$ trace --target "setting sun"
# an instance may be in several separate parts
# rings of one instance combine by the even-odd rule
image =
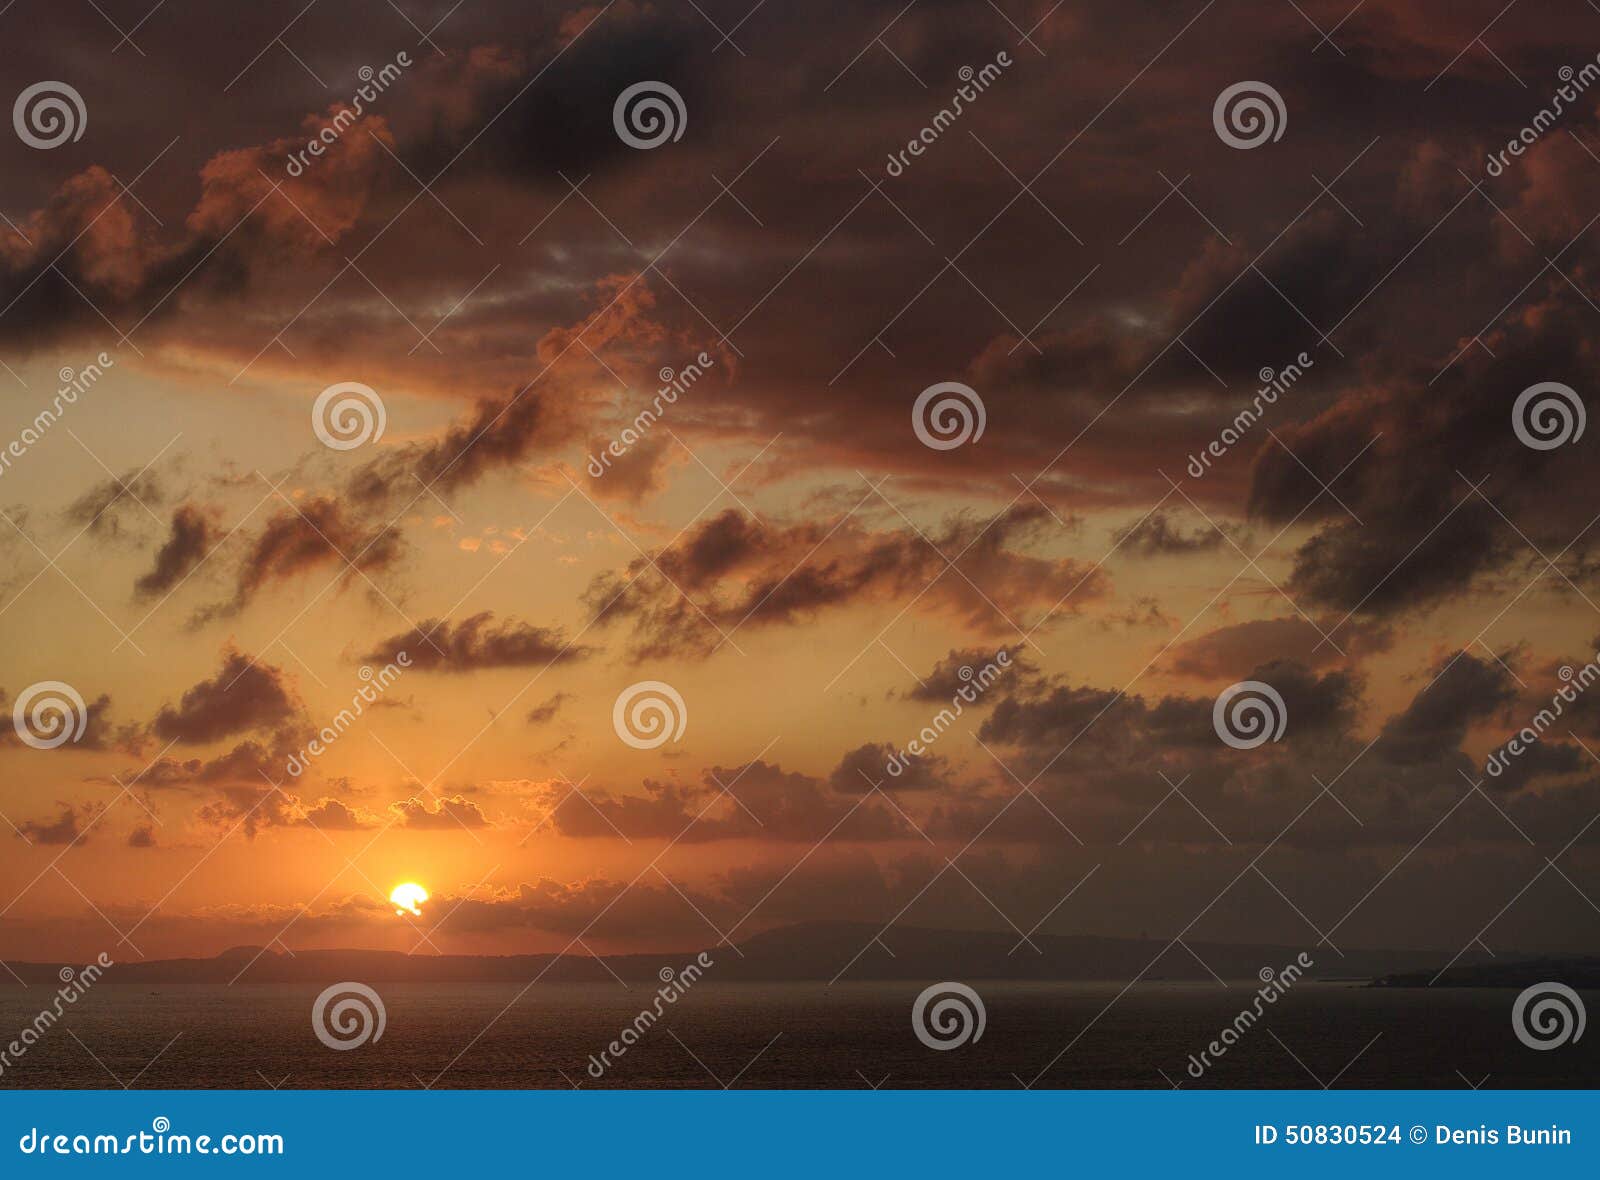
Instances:
[[[420,905],[429,899],[428,891],[419,884],[408,882],[397,886],[392,892],[389,898],[391,904],[395,905],[397,914],[409,913],[417,917],[421,915]]]

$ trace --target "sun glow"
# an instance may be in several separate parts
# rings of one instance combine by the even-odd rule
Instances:
[[[396,907],[396,915],[409,913],[415,916],[421,916],[420,905],[429,899],[429,893],[419,884],[408,882],[397,886],[391,893],[389,900]]]

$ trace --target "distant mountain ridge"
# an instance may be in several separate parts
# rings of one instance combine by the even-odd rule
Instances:
[[[1452,965],[1443,969],[1393,973],[1374,979],[1370,986],[1401,988],[1432,987],[1525,987],[1547,981],[1556,981],[1581,990],[1600,989],[1600,956],[1542,956],[1537,958]]]
[[[380,950],[309,950],[290,954],[259,947],[233,947],[212,958],[120,962],[106,973],[104,982],[121,984],[359,982],[525,982],[537,976],[551,982],[655,981],[662,967],[681,968],[703,950],[715,964],[706,977],[721,982],[921,980],[1117,981],[1195,981],[1260,979],[1263,968],[1280,971],[1304,951],[1314,962],[1305,977],[1363,981],[1439,970],[1452,956],[1440,951],[1345,950],[1342,956],[1328,947],[1194,942],[1168,947],[1166,940],[1034,935],[1028,943],[1011,933],[892,928],[878,942],[879,926],[858,923],[812,922],[769,930],[730,946],[711,946],[670,953],[601,956],[536,954],[504,956],[412,954]],[[59,984],[61,970],[76,964],[12,962],[7,965],[23,982]],[[1484,966],[1486,955],[1459,955],[1455,965],[1462,969]],[[0,974],[0,984],[16,986],[11,976]]]

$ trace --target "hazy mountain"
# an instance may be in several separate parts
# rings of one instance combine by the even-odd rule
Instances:
[[[553,982],[643,981],[656,979],[662,967],[682,968],[703,949],[714,964],[706,976],[720,982],[829,981],[975,979],[1126,981],[1142,974],[1146,980],[1257,979],[1264,968],[1280,971],[1304,951],[1313,962],[1308,978],[1366,980],[1421,972],[1424,982],[1451,958],[1440,951],[1344,950],[1342,955],[1327,947],[1196,942],[1168,947],[1165,940],[1036,935],[1027,943],[1014,934],[895,927],[879,939],[876,925],[818,922],[773,929],[729,946],[692,948],[676,953],[609,956],[553,955],[482,956],[419,954],[374,950],[308,950],[291,954],[258,947],[232,947],[213,958],[123,962],[106,972],[107,983],[259,983],[355,980],[366,982],[525,982],[537,976]],[[10,969],[29,984],[58,981],[61,969],[75,964],[9,962]],[[1452,970],[1484,967],[1485,955],[1463,955]]]
[[[1503,955],[1501,961],[1453,965],[1442,971],[1438,969],[1391,974],[1373,980],[1372,985],[1376,987],[1524,987],[1546,981],[1557,981],[1578,989],[1600,989],[1600,959],[1592,956],[1570,957],[1543,957],[1506,962]]]

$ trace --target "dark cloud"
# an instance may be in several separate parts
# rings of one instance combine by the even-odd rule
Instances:
[[[299,819],[295,798],[278,789],[264,784],[254,786],[241,783],[219,786],[211,799],[197,810],[196,817],[199,821],[230,833],[241,829],[247,838],[252,840],[264,829],[293,825]]]
[[[1223,534],[1209,524],[1202,523],[1189,532],[1174,524],[1169,514],[1163,511],[1156,511],[1117,531],[1113,537],[1121,549],[1146,556],[1199,554],[1213,552],[1227,541]]]
[[[1073,559],[1040,557],[1027,552],[1056,526],[1043,507],[1014,507],[989,518],[953,517],[927,535],[908,529],[874,533],[848,520],[786,525],[768,524],[731,508],[692,528],[678,544],[593,579],[583,597],[601,626],[633,620],[630,654],[639,659],[672,655],[695,657],[710,654],[735,627],[808,623],[824,611],[856,604],[916,598],[924,611],[947,614],[971,631],[998,636],[1037,624],[1069,596],[1087,602],[1105,591],[1100,572]],[[961,554],[960,575],[948,569],[944,554]]]
[[[603,499],[620,499],[637,504],[665,487],[668,462],[672,454],[671,437],[647,437],[630,447],[620,456],[610,456],[606,451],[612,440],[598,438],[590,440],[588,455],[594,462],[585,464],[585,473],[590,493]],[[596,465],[602,474],[595,475]]]
[[[217,675],[186,690],[177,706],[165,705],[153,720],[152,729],[158,737],[188,744],[204,744],[253,730],[274,729],[295,717],[298,706],[279,668],[261,663],[232,648],[225,653],[223,663]]]
[[[69,505],[65,512],[67,521],[98,537],[114,537],[121,534],[125,517],[130,513],[143,513],[161,506],[164,494],[162,481],[155,471],[134,469],[97,484]]]
[[[1588,754],[1579,746],[1552,738],[1545,738],[1512,756],[1501,750],[1505,768],[1499,775],[1489,774],[1486,765],[1482,772],[1488,785],[1498,792],[1517,792],[1523,790],[1536,781],[1573,776],[1593,764]]]
[[[451,180],[508,182],[557,199],[565,190],[558,176],[604,175],[637,165],[639,154],[620,141],[610,120],[613,101],[624,88],[644,77],[670,82],[700,111],[694,123],[701,134],[710,129],[715,109],[704,104],[709,79],[727,68],[703,58],[702,27],[696,16],[623,1],[604,11],[595,7],[520,11],[509,21],[504,9],[489,9],[449,22],[461,46],[444,57],[412,53],[414,64],[381,103],[410,167],[423,176],[450,170]],[[528,87],[528,78],[537,72],[548,85]]]
[[[136,754],[143,748],[145,737],[142,727],[133,723],[115,725],[111,717],[111,697],[107,694],[101,694],[85,703],[82,736],[60,748],[98,751],[113,750]],[[18,745],[22,740],[8,715],[4,724],[0,726],[0,747]],[[47,712],[40,716],[41,725],[72,722]],[[4,693],[0,690],[0,708],[8,702]],[[52,698],[46,695],[35,700],[35,706]],[[40,737],[51,738],[55,731],[39,732]]]
[[[982,687],[984,695],[978,697],[978,701],[996,699],[1001,691],[1017,692],[1019,680],[1030,678],[1035,674],[1021,647],[1000,646],[992,649],[977,647],[952,650],[938,660],[930,671],[920,678],[919,683],[904,692],[905,699],[946,704],[962,689],[970,687],[975,678],[983,680],[986,669],[994,667],[993,679],[987,687],[981,684],[973,687],[973,692]],[[1007,662],[1003,665],[998,661],[1002,654]]]
[[[281,781],[287,775],[290,756],[303,752],[304,743],[314,735],[310,727],[295,720],[260,740],[252,738],[239,742],[226,752],[209,759],[162,757],[143,767],[132,768],[119,776],[121,782],[136,783],[141,790],[210,788],[223,785],[255,787]]]
[[[399,826],[412,830],[435,831],[458,831],[489,827],[490,821],[477,804],[457,794],[452,797],[441,797],[433,807],[427,801],[414,798],[390,804],[390,812],[399,819]]]
[[[1203,679],[1241,680],[1265,658],[1293,661],[1308,667],[1319,667],[1348,658],[1387,651],[1396,638],[1392,628],[1358,623],[1346,625],[1330,643],[1330,634],[1339,620],[1329,618],[1316,623],[1295,614],[1222,626],[1174,647],[1169,654],[1171,673]]]
[[[569,641],[560,631],[508,619],[495,626],[493,612],[484,611],[454,623],[441,619],[428,619],[411,630],[384,640],[361,658],[377,663],[394,663],[403,652],[410,661],[408,666],[422,671],[462,672],[486,668],[545,666],[579,661],[592,653],[594,648]]]
[[[1193,745],[1215,741],[1209,702],[1183,697],[1165,697],[1151,705],[1142,697],[1087,686],[1071,687],[1059,684],[1040,696],[1024,698],[1009,695],[999,702],[977,731],[981,741],[1063,749],[1083,736],[1097,749],[1154,741],[1164,744]]]
[[[320,496],[276,513],[250,544],[239,565],[233,601],[200,613],[199,620],[238,613],[269,583],[287,580],[315,568],[340,567],[347,582],[389,567],[398,560],[403,542],[397,528],[389,524],[361,522],[335,499]]]
[[[1510,672],[1496,658],[1482,659],[1467,653],[1460,653],[1435,668],[1433,678],[1413,698],[1405,710],[1389,719],[1383,726],[1377,749],[1389,761],[1406,765],[1430,761],[1459,749],[1472,725],[1505,715],[1517,695]]]
[[[951,786],[951,771],[948,760],[937,754],[926,754],[919,758],[912,758],[908,769],[897,775],[891,774],[888,768],[897,751],[889,743],[866,743],[845,753],[828,778],[828,785],[842,795],[859,795],[878,787],[885,790],[943,789]]]
[[[1280,659],[1255,667],[1247,678],[1269,684],[1283,697],[1289,720],[1286,736],[1310,734],[1346,734],[1357,718],[1361,705],[1365,683],[1358,673],[1345,669],[1336,669],[1320,674],[1295,661]]]
[[[1286,522],[1315,502],[1310,518],[1328,522],[1298,549],[1288,589],[1302,602],[1382,618],[1460,596],[1487,575],[1533,559],[1530,543],[1545,552],[1563,552],[1574,569],[1582,571],[1593,542],[1580,536],[1590,519],[1570,497],[1549,497],[1548,488],[1582,482],[1600,450],[1593,430],[1552,451],[1525,446],[1513,425],[1513,409],[1519,395],[1542,377],[1586,391],[1600,382],[1600,363],[1583,339],[1592,311],[1572,302],[1568,292],[1547,288],[1517,318],[1498,323],[1484,336],[1487,352],[1474,348],[1433,377],[1413,369],[1392,373],[1309,421],[1285,426],[1282,446],[1261,450],[1253,469],[1249,509],[1270,522]],[[1329,479],[1375,437],[1377,441],[1335,489],[1344,507],[1322,494],[1315,477]],[[1415,408],[1426,397],[1428,413]]]
[[[399,494],[409,499],[415,494],[416,479],[445,493],[477,481],[486,473],[509,466],[525,457],[540,438],[546,417],[541,396],[519,389],[501,397],[481,400],[471,416],[430,442],[410,445],[373,461],[351,481],[351,491],[358,502],[371,505],[385,503]]]
[[[711,767],[695,786],[646,779],[643,795],[619,795],[602,791],[563,792],[553,814],[557,829],[564,835],[583,838],[667,839],[689,844],[738,839],[815,843],[832,831],[840,841],[877,841],[901,839],[912,834],[899,816],[878,801],[861,801],[859,788],[837,791],[815,778],[759,761],[738,768]]]
[[[980,740],[1031,747],[1048,754],[1074,749],[1076,758],[1109,756],[1141,758],[1163,750],[1204,749],[1223,751],[1213,724],[1214,699],[1171,695],[1151,701],[1140,695],[1080,686],[1057,685],[1041,695],[1023,698],[1011,695],[1000,701],[978,731]],[[1252,669],[1247,679],[1268,683],[1283,699],[1287,712],[1286,741],[1317,740],[1345,732],[1354,720],[1361,697],[1361,680],[1351,672],[1337,669],[1321,675],[1293,661],[1279,660]]]
[[[59,816],[54,821],[36,820],[24,820],[18,826],[18,832],[24,838],[33,843],[50,846],[81,844],[87,841],[88,821],[92,821],[94,817],[86,811],[80,815],[79,810],[63,803]]]
[[[214,530],[206,513],[191,504],[183,504],[173,511],[169,536],[158,551],[152,569],[136,581],[135,588],[139,595],[150,596],[169,591],[193,571],[215,542]]]
[[[349,831],[366,829],[378,826],[378,821],[336,799],[324,798],[316,804],[304,810],[304,822],[310,826],[325,831]]]
[[[559,692],[530,709],[526,717],[527,724],[538,725],[547,723],[553,719],[563,704],[571,698],[571,694]]]
[[[312,804],[280,788],[261,781],[231,778],[211,787],[210,797],[196,812],[197,820],[229,832],[239,829],[251,840],[267,829],[314,828],[324,832],[357,831],[382,826],[382,819],[332,798],[323,798]]]

